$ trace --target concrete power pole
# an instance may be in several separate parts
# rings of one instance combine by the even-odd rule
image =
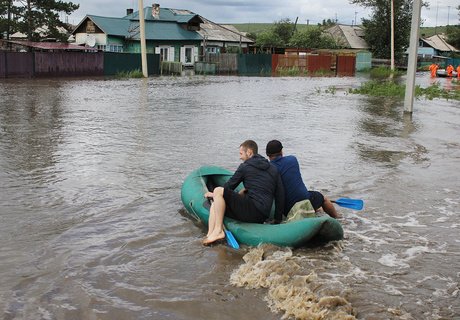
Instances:
[[[393,71],[395,70],[394,51],[394,29],[394,0],[390,0],[391,4],[391,70]]]
[[[139,12],[140,34],[141,53],[142,71],[143,75],[146,79],[148,76],[147,59],[146,46],[145,25],[144,13],[143,6],[143,0],[139,0],[138,3],[139,8],[138,12]]]
[[[415,77],[417,65],[417,56],[419,37],[420,24],[421,8],[421,0],[414,0],[413,4],[413,8],[410,37],[409,56],[407,70],[407,76],[405,93],[404,108],[404,113],[412,113],[413,109],[413,104],[415,88]]]

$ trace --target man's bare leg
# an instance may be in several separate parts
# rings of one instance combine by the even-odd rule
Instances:
[[[210,211],[208,223],[208,231],[206,237],[209,237],[210,235],[213,231],[215,227],[215,218],[214,203],[212,203],[210,209]]]
[[[223,187],[216,187],[213,192],[214,196],[213,197],[214,201],[212,206],[213,212],[213,219],[212,217],[213,226],[209,225],[208,234],[207,238],[203,240],[203,244],[207,245],[217,241],[225,238],[225,234],[223,228],[223,222],[225,211],[226,206],[225,201],[223,197]]]

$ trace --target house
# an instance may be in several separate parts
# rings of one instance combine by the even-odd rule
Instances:
[[[201,16],[200,16],[203,22],[199,31],[198,32],[202,37],[203,40],[202,45],[204,52],[209,53],[240,52],[247,52],[249,46],[255,42],[247,37],[233,26],[229,25],[219,25]]]
[[[163,8],[158,4],[154,4],[150,7],[144,8],[144,15],[147,53],[155,53],[160,54],[160,61],[170,61],[181,62],[184,66],[193,65],[206,51],[217,52],[225,51],[228,47],[247,47],[251,40],[206,19],[188,10]],[[92,15],[88,15],[80,22],[72,33],[77,44],[85,44],[102,51],[135,53],[140,52],[140,37],[139,12],[135,12],[131,9],[127,9],[126,16],[118,18],[114,17],[104,17]]]
[[[430,58],[438,56],[444,56],[448,55],[452,53],[456,53],[460,52],[460,51],[448,43],[447,43],[445,35],[441,34],[437,34],[427,38],[420,38],[419,41],[418,55],[424,58]]]
[[[329,33],[340,47],[348,49],[354,49],[358,50],[369,49],[368,45],[364,39],[364,31],[361,27],[357,26],[342,25],[338,24],[330,28],[328,28],[325,32]]]

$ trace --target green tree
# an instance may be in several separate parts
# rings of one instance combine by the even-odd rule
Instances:
[[[391,2],[388,0],[349,0],[353,4],[360,5],[364,7],[371,8],[372,12],[370,19],[362,19],[362,24],[365,33],[364,37],[374,55],[378,58],[385,58],[387,59],[391,57]],[[394,36],[395,60],[402,58],[402,57],[409,44],[412,10],[412,0],[394,0]]]
[[[330,35],[323,33],[320,28],[313,28],[299,32],[296,32],[291,38],[289,44],[290,46],[300,48],[311,48],[332,49],[337,48],[335,41]]]
[[[295,28],[294,23],[291,22],[289,18],[285,18],[278,21],[275,21],[274,26],[273,32],[281,39],[284,46],[286,46],[289,42],[289,41],[293,34]]]
[[[270,50],[274,48],[274,47],[278,47],[283,46],[283,41],[278,34],[277,34],[272,31],[261,32],[257,37],[256,44],[257,48],[258,47],[261,49],[265,49],[269,48]]]
[[[6,38],[17,29],[17,22],[13,19],[18,13],[17,8],[13,6],[13,0],[0,0],[0,38]]]
[[[0,10],[0,23],[2,33],[6,31],[6,28],[9,24],[11,32],[18,31],[27,34],[28,40],[37,40],[41,37],[36,29],[46,27],[47,29],[47,37],[52,37],[61,40],[65,40],[66,36],[59,33],[59,28],[70,30],[69,26],[58,18],[60,13],[64,13],[68,15],[79,8],[79,5],[71,2],[67,2],[59,0],[1,0]],[[8,10],[4,9],[8,7],[8,3],[10,3],[10,19],[8,19]]]
[[[254,41],[258,40],[257,39],[257,34],[253,32],[250,32],[246,34],[246,37]]]
[[[337,24],[335,20],[327,19],[328,20],[323,19],[322,23],[318,23],[318,26],[329,27],[331,27]]]
[[[446,35],[447,33],[447,39],[448,43],[455,47],[455,48],[460,49],[460,4],[457,8],[459,17],[459,23],[456,25],[451,26],[447,26]]]

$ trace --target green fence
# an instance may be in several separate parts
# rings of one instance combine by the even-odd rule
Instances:
[[[457,66],[460,65],[460,58],[450,58],[446,60],[446,63],[447,61],[446,66],[450,64],[451,65],[456,69]]]
[[[104,52],[104,75],[114,75],[121,72],[127,72],[136,70],[142,70],[141,54],[137,53],[120,53]],[[160,75],[160,56],[157,54],[147,54],[148,75]]]
[[[253,75],[262,76],[271,76],[272,70],[272,54],[238,54],[238,75],[247,76]]]
[[[366,51],[361,51],[363,52],[357,52],[356,55],[356,71],[361,71],[370,70],[372,67],[372,55],[371,53]]]

